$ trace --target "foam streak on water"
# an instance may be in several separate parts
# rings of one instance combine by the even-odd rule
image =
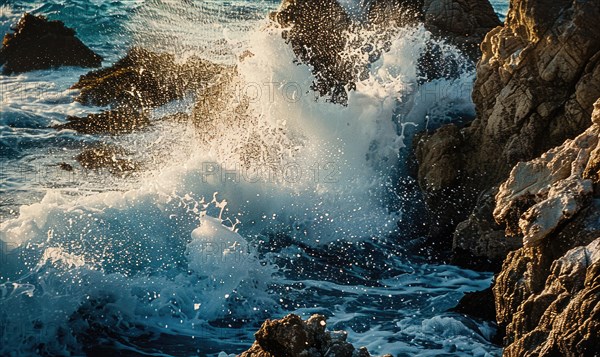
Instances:
[[[225,105],[200,118],[202,125],[161,121],[161,113],[193,112],[192,98],[156,110],[150,130],[113,138],[47,129],[50,124],[64,122],[66,116],[101,110],[72,103],[75,93],[67,88],[86,70],[70,68],[0,78],[0,86],[23,89],[3,92],[0,114],[2,157],[1,186],[5,219],[0,226],[2,253],[0,276],[0,354],[83,354],[101,350],[111,354],[118,350],[159,355],[212,355],[241,352],[252,343],[252,334],[262,320],[294,312],[305,316],[315,312],[327,314],[330,328],[348,330],[351,343],[368,346],[372,353],[403,355],[498,355],[500,350],[489,342],[494,327],[447,311],[467,291],[480,290],[489,285],[491,276],[447,266],[430,265],[407,253],[407,235],[397,223],[405,211],[396,183],[406,168],[400,166],[414,132],[435,127],[454,118],[474,115],[470,94],[474,74],[470,65],[460,66],[460,77],[423,82],[416,64],[431,37],[421,25],[397,30],[387,51],[369,67],[370,76],[349,95],[347,107],[314,97],[310,68],[296,63],[290,47],[282,40],[280,31],[267,23],[263,16],[273,3],[243,1],[232,3],[149,1],[46,3],[17,2],[2,6],[2,26],[14,20],[23,9],[50,14],[78,28],[82,40],[114,62],[132,42],[157,50],[174,49],[182,59],[192,54],[237,65],[239,75],[225,87]],[[85,145],[97,142],[113,142],[132,152],[144,165],[144,170],[124,179],[78,169],[66,179],[59,170],[39,176],[39,168],[55,167],[60,161],[69,161]],[[457,60],[461,57],[453,47],[438,43],[445,58]],[[98,24],[78,23],[67,14],[74,9]],[[123,34],[113,44],[106,40],[116,33]],[[352,34],[369,39],[372,33]]]

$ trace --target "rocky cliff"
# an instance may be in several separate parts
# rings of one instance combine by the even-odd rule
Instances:
[[[496,197],[495,220],[506,225],[506,234],[523,236],[523,247],[509,254],[495,283],[494,289],[497,321],[500,325],[506,328],[505,347],[505,356],[591,356],[600,351],[600,278],[600,184],[600,99],[592,117],[592,126],[579,136],[531,161],[520,163],[513,168],[507,180],[502,184]]]
[[[558,0],[554,1],[512,0],[506,23],[488,33],[481,46],[483,54],[477,68],[477,76],[473,96],[477,112],[477,119],[466,127],[448,126],[421,137],[416,146],[416,152],[419,163],[418,178],[438,228],[431,233],[438,239],[449,241],[456,226],[461,222],[454,240],[454,250],[468,256],[467,260],[475,261],[479,258],[493,257],[496,263],[510,250],[518,247],[520,243],[497,244],[499,227],[493,224],[488,198],[495,195],[498,184],[507,177],[510,170],[516,163],[533,159],[549,149],[581,133],[588,127],[594,101],[600,96],[600,27],[596,25],[600,16],[600,1]]]

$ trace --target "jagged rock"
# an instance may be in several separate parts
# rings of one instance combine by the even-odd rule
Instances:
[[[132,48],[127,55],[110,67],[94,71],[80,77],[79,81],[71,87],[81,91],[76,100],[86,105],[126,107],[132,109],[148,108],[160,106],[176,99],[182,98],[188,91],[197,90],[208,86],[221,75],[225,75],[234,71],[233,67],[216,64],[194,57],[189,59],[184,63],[177,63],[173,55],[165,53],[156,53],[140,48]]]
[[[385,27],[409,25],[420,22],[438,38],[444,38],[461,49],[472,59],[477,61],[481,55],[479,45],[489,31],[501,24],[497,16],[488,0],[374,0],[366,3],[366,16],[369,23]]]
[[[438,205],[443,201],[445,210],[452,213],[452,219],[438,222],[440,226],[447,226],[438,239],[446,239],[457,223],[465,219],[474,206],[479,193],[497,185],[507,177],[512,167],[519,161],[527,161],[581,133],[590,125],[589,119],[595,99],[600,96],[600,28],[596,24],[600,14],[600,2],[594,1],[558,0],[541,4],[532,0],[512,0],[506,22],[503,27],[496,28],[489,33],[482,44],[483,56],[477,67],[477,76],[473,96],[478,116],[470,125],[459,131],[442,128],[432,134],[424,135],[417,144],[417,158],[419,162],[419,183],[433,212],[439,211]],[[441,157],[452,157],[452,162],[443,170],[439,162]],[[456,145],[441,145],[450,140]],[[432,150],[437,152],[435,156],[429,155]]]
[[[365,75],[366,63],[361,63],[347,53],[348,37],[345,32],[349,33],[366,27],[381,32],[385,32],[396,27],[422,22],[437,38],[445,38],[462,49],[474,60],[478,60],[480,56],[479,45],[485,34],[500,23],[488,0],[384,0],[362,1],[359,5],[365,13],[363,21],[354,21],[336,0],[283,0],[278,11],[271,13],[270,18],[284,29],[283,37],[291,46],[299,61],[311,66],[315,77],[313,89],[333,102],[345,104],[347,100],[347,90],[353,90],[357,81]],[[362,42],[360,51],[367,53],[370,60],[380,57],[377,51],[372,51],[372,44],[365,46]],[[421,60],[435,62],[435,48]],[[426,71],[433,73],[432,68]]]
[[[266,320],[255,335],[256,340],[250,349],[240,354],[239,357],[318,357],[322,356],[343,357],[369,357],[370,355],[365,348],[355,349],[350,343],[346,342],[347,334],[343,331],[330,332],[326,330],[326,318],[321,315],[314,315],[304,322],[298,315],[290,314],[279,320]]]
[[[283,37],[291,46],[297,58],[302,62],[312,66],[315,79],[312,88],[322,96],[329,96],[332,101],[338,103],[344,103],[347,99],[346,88],[353,88],[355,77],[352,63],[342,55],[346,45],[346,36],[342,33],[349,30],[352,23],[350,18],[336,0],[283,0],[278,11],[270,13],[270,18],[284,28]]]
[[[480,44],[488,32],[501,24],[494,10],[488,0],[424,0],[423,10],[426,28],[435,35],[447,39],[465,52],[472,59],[476,61],[480,58],[481,54],[479,47]]]
[[[2,49],[0,49],[0,65],[3,65],[3,74],[26,72],[32,70],[47,69],[62,66],[99,67],[102,61],[102,57],[96,54],[81,42],[75,35],[75,30],[67,27],[60,21],[49,21],[45,17],[25,13],[21,18],[14,29],[14,33],[8,33],[4,36]]]
[[[505,356],[590,356],[600,350],[600,344],[597,338],[600,328],[600,242],[597,238],[600,234],[600,200],[593,198],[593,186],[598,186],[598,168],[595,154],[599,149],[600,125],[600,99],[596,102],[591,127],[573,140],[567,140],[562,146],[550,150],[539,158],[516,166],[512,171],[509,179],[501,185],[496,200],[495,218],[506,224],[508,234],[518,233],[523,235],[524,247],[509,254],[494,285],[497,320],[500,325],[506,327]]]
[[[573,140],[567,140],[562,146],[552,149],[538,158],[531,161],[518,163],[511,172],[508,180],[502,184],[496,197],[496,207],[494,211],[494,217],[498,223],[505,223],[507,235],[523,234],[523,242],[525,246],[533,246],[538,244],[561,224],[571,218],[587,204],[593,192],[593,182],[589,179],[585,179],[583,175],[591,153],[597,148],[600,129],[596,124]],[[600,110],[595,114],[600,115]]]
[[[113,135],[129,133],[146,127],[150,125],[150,121],[148,117],[144,112],[123,108],[111,110],[95,114],[90,114],[85,117],[77,117],[71,116],[67,117],[67,123],[55,126],[54,128],[60,130],[65,129],[74,130],[80,133],[87,134],[109,134]]]
[[[498,276],[494,290],[496,298],[496,310],[499,323],[506,325],[506,331],[504,356],[592,356],[600,350],[600,341],[597,337],[600,333],[600,245],[600,239],[596,239],[588,245],[575,247],[553,261],[550,245],[531,248],[524,248],[509,255],[504,265],[502,273]]]

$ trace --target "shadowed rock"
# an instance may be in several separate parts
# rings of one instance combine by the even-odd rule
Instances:
[[[24,72],[34,70],[47,69],[62,66],[97,67],[101,66],[102,58],[87,47],[75,35],[75,30],[67,27],[60,21],[49,21],[43,16],[37,16],[25,13],[14,29],[14,33],[9,33],[4,36],[2,49],[0,51],[0,65],[3,65],[3,73],[7,74]]]
[[[489,31],[501,24],[497,16],[488,0],[374,0],[366,2],[367,21],[371,24],[387,27],[392,26],[402,26],[414,24],[421,22],[435,37],[445,39],[459,48],[473,60],[477,61],[481,55],[479,45]],[[436,52],[431,52],[428,56],[433,56]]]
[[[96,114],[90,114],[85,117],[77,117],[71,116],[67,118],[67,123],[53,127],[58,130],[67,129],[74,130],[80,133],[87,134],[109,134],[113,135],[129,133],[146,127],[150,125],[149,118],[145,113],[127,109],[117,109],[106,111]]]
[[[347,99],[346,88],[353,89],[355,78],[352,63],[342,55],[347,39],[344,32],[349,30],[352,23],[345,11],[336,0],[283,0],[278,11],[271,13],[270,18],[284,28],[283,37],[291,46],[298,60],[313,67],[315,78],[313,85],[314,90],[322,96],[329,96],[334,103],[345,103]]]
[[[322,356],[341,357],[370,357],[369,353],[364,347],[357,350],[350,343],[346,342],[347,334],[343,331],[330,332],[326,330],[326,324],[325,317],[321,315],[314,315],[304,322],[298,315],[290,314],[279,320],[268,320],[264,322],[259,331],[255,334],[256,342],[246,351],[239,355],[239,357],[312,357]]]

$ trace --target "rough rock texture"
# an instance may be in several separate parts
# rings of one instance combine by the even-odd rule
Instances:
[[[573,140],[568,140],[561,146],[550,150],[537,159],[516,165],[508,180],[503,183],[496,198],[497,202],[493,217],[506,224],[508,234],[520,234],[524,241],[524,247],[508,254],[494,286],[497,322],[506,329],[504,356],[592,356],[600,350],[600,238],[600,203],[598,192],[600,187],[598,158],[600,133],[600,100],[597,100],[590,128]]]
[[[507,181],[502,184],[496,197],[496,207],[494,211],[494,217],[498,223],[505,223],[507,235],[513,235],[522,234],[524,247],[531,247],[538,244],[564,222],[570,219],[582,209],[589,201],[593,192],[593,181],[584,177],[592,151],[598,150],[598,136],[600,132],[600,127],[594,125],[574,140],[568,140],[561,146],[550,150],[540,157],[528,162],[520,162],[513,168]]]
[[[109,134],[113,135],[129,133],[146,127],[150,125],[150,121],[147,115],[142,112],[121,108],[113,110],[106,111],[96,114],[90,114],[85,117],[67,117],[67,123],[53,127],[59,130],[65,129],[74,130],[80,133],[87,134]]]
[[[219,76],[234,71],[233,67],[219,65],[197,58],[190,58],[186,63],[176,63],[174,55],[163,53],[156,53],[140,48],[132,48],[126,56],[110,67],[94,71],[80,77],[80,79],[72,88],[82,90],[76,100],[84,104],[103,106],[109,105],[134,109],[147,108],[159,106],[184,96],[188,91],[200,89],[208,85]]]
[[[481,54],[479,46],[487,33],[494,28],[502,25],[488,0],[424,0],[423,8],[424,22],[427,29],[437,36],[448,39],[452,43],[456,45],[474,60],[478,60]]]
[[[313,67],[313,72],[316,78],[312,88],[323,96],[329,96],[333,102],[342,103],[346,101],[346,86],[352,87],[355,80],[352,65],[342,54],[346,44],[346,37],[342,32],[350,30],[351,20],[345,11],[336,0],[283,0],[278,10],[270,14],[270,18],[284,28],[283,37],[292,47],[295,54],[300,61]]]
[[[506,327],[505,347],[504,356],[592,356],[600,350],[600,270],[600,238],[585,246],[576,247],[553,260],[551,256],[552,246],[547,243],[539,247],[525,248],[510,253],[504,265],[502,273],[498,277],[494,289],[498,322]]]
[[[238,356],[241,357],[318,357],[322,356],[343,357],[369,357],[370,355],[366,348],[355,349],[350,343],[346,342],[347,334],[343,331],[330,332],[326,330],[326,324],[325,317],[321,315],[314,315],[304,322],[298,315],[290,314],[279,320],[268,320],[264,322],[259,331],[255,334],[256,341],[249,349]]]
[[[588,127],[594,101],[600,96],[600,28],[597,24],[600,14],[600,1],[555,0],[551,1],[527,0],[512,0],[505,25],[492,30],[481,45],[483,56],[477,67],[477,77],[473,94],[478,116],[474,122],[462,129],[444,127],[431,134],[425,135],[415,144],[419,166],[419,183],[439,227],[431,233],[441,240],[449,238],[457,224],[466,218],[475,205],[477,196],[502,182],[516,163],[533,159],[552,147],[562,144],[566,139],[575,137]]]
[[[73,29],[65,27],[61,21],[48,21],[44,16],[37,16],[25,13],[14,29],[14,33],[8,33],[4,36],[2,49],[0,49],[0,65],[3,65],[3,73],[8,74],[64,66],[97,67],[101,66],[102,58],[87,47],[76,37]]]

